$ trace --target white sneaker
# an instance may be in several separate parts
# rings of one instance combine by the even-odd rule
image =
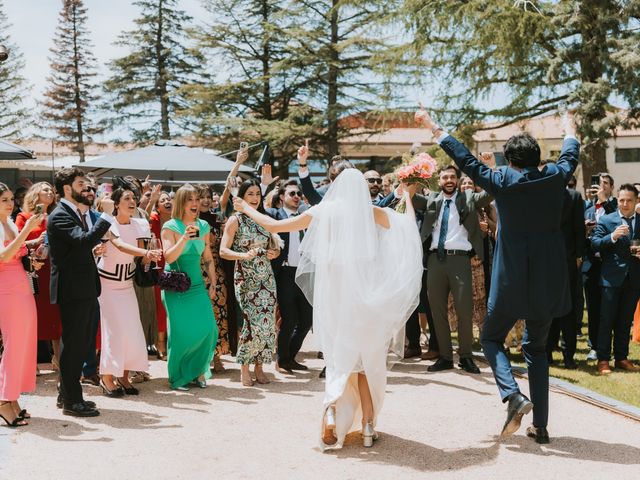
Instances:
[[[596,351],[592,349],[588,354],[586,358],[587,360],[596,361],[597,359],[597,355]]]

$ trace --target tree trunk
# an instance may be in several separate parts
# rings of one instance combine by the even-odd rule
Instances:
[[[266,32],[262,44],[262,93],[263,97],[262,102],[263,115],[265,120],[272,120],[272,101],[271,97],[270,58],[270,40],[268,35]],[[264,24],[268,23],[270,19],[269,2],[266,0],[262,0],[262,15]]]
[[[74,80],[74,89],[75,115],[77,134],[76,150],[79,155],[79,162],[85,162],[85,150],[83,124],[83,110],[81,94],[80,75],[80,65],[79,50],[77,42],[78,32],[76,10],[76,5],[73,5],[73,48]]]
[[[330,58],[328,69],[327,84],[328,88],[327,95],[327,142],[328,156],[331,157],[339,153],[338,140],[338,81],[339,71],[338,64],[339,60],[338,43],[338,21],[339,23],[338,8],[339,0],[332,0],[333,5],[330,14],[331,41],[329,54]]]
[[[158,0],[158,25],[155,48],[156,52],[158,72],[157,87],[157,92],[160,102],[160,108],[161,118],[160,118],[162,138],[167,139],[171,138],[169,123],[169,100],[167,86],[165,59],[163,49],[163,0]]]
[[[607,41],[606,30],[599,28],[600,20],[606,13],[608,7],[598,0],[586,0],[581,2],[579,19],[583,48],[583,54],[580,60],[581,72],[581,80],[583,84],[595,84],[604,77],[605,68],[600,59],[606,58]],[[594,137],[595,132],[592,125],[606,117],[605,101],[598,103],[597,108],[589,107],[586,114],[582,116],[579,131],[587,133],[586,138],[587,144],[584,148],[581,157],[583,184],[585,189],[589,187],[591,175],[607,171],[606,158],[607,143],[605,139]]]

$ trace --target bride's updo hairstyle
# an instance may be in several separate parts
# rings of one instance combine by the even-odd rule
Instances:
[[[346,160],[341,160],[331,165],[329,169],[329,180],[334,181],[340,173],[346,169],[355,168],[355,167],[350,161]]]

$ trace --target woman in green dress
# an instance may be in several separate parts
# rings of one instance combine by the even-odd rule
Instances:
[[[235,293],[244,318],[237,354],[237,362],[241,364],[241,378],[243,385],[250,386],[254,384],[250,374],[249,366],[255,363],[254,374],[257,382],[261,384],[269,383],[262,368],[262,364],[268,364],[272,361],[276,338],[275,323],[276,293],[276,284],[270,261],[279,255],[280,249],[269,249],[271,234],[246,215],[238,213],[228,219],[221,242],[220,255],[224,259],[237,261],[234,275]],[[238,196],[259,211],[263,211],[261,188],[258,180],[252,179],[244,182],[239,189]]]
[[[187,183],[177,191],[173,203],[172,218],[163,225],[161,236],[166,264],[165,271],[178,271],[187,274],[191,280],[191,287],[186,292],[162,291],[162,299],[168,316],[168,370],[171,389],[186,390],[188,385],[193,382],[202,388],[206,388],[206,379],[211,378],[210,365],[216,345],[218,332],[212,307],[201,272],[201,258],[209,272],[209,277],[215,281],[215,263],[211,254],[209,239],[210,226],[206,222],[198,218],[199,208],[199,198],[195,188]]]

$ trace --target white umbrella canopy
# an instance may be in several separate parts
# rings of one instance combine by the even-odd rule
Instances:
[[[0,160],[31,160],[36,158],[32,151],[23,148],[19,146],[3,140],[0,140]]]
[[[154,182],[193,182],[197,181],[210,182],[224,182],[233,166],[233,162],[223,157],[205,151],[201,148],[194,148],[168,141],[159,141],[153,145],[128,151],[109,154],[96,159],[77,164],[76,166],[99,177],[107,177],[131,175],[140,178],[145,178],[148,174]],[[253,173],[254,169],[243,165],[239,171],[246,174]]]

